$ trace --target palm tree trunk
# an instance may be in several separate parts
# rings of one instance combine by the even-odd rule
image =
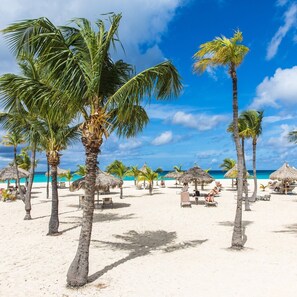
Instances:
[[[149,194],[152,195],[153,189],[153,182],[150,182],[149,185]]]
[[[245,153],[244,138],[242,138],[242,147],[243,155],[244,171],[243,189],[243,191],[245,195],[245,211],[251,211],[249,201],[248,192],[247,177],[246,179],[247,171],[246,166]]]
[[[24,193],[23,192],[20,185],[20,181],[18,168],[17,161],[17,149],[15,145],[14,148],[14,160],[16,171],[16,175],[17,179],[16,180],[18,191],[17,191],[20,195],[21,200],[25,203]]]
[[[47,174],[48,172],[47,179],[47,187],[46,198],[49,199],[49,185],[50,175],[49,174],[50,170],[50,166],[47,160]]]
[[[83,211],[82,225],[81,230],[78,247],[75,257],[70,266],[67,275],[67,281],[68,285],[75,287],[82,286],[87,283],[89,268],[89,249],[91,237],[94,207],[94,194],[96,174],[97,164],[97,157],[99,152],[99,148],[101,144],[97,146],[93,144],[93,146],[85,144],[86,154],[86,166],[85,187],[85,199]],[[84,138],[83,141],[84,144]]]
[[[121,185],[120,188],[120,199],[123,199],[123,189]]]
[[[243,239],[242,216],[242,203],[243,181],[243,155],[239,137],[238,124],[238,109],[237,86],[237,77],[234,63],[233,65],[232,63],[230,69],[230,74],[232,79],[233,95],[233,113],[234,135],[234,139],[236,147],[237,157],[238,170],[237,187],[237,200],[236,213],[234,222],[234,226],[232,238],[232,243],[231,247],[235,249],[243,249]]]
[[[257,183],[256,166],[256,139],[253,139],[252,145],[253,147],[253,168],[254,184],[254,190],[253,194],[252,198],[253,196],[253,201],[257,200],[256,199],[257,193]]]
[[[34,145],[32,149],[31,156],[31,165],[30,169],[29,180],[25,197],[25,208],[26,214],[24,218],[24,220],[31,220],[31,195],[34,177],[35,171],[36,150],[36,145]]]
[[[52,163],[50,164],[51,168],[52,186],[52,204],[51,215],[49,223],[49,230],[47,235],[57,235],[58,233],[59,223],[58,206],[59,202],[58,195],[57,176],[57,170],[58,162],[56,163]]]

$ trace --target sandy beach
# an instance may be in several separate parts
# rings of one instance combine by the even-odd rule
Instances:
[[[0,266],[0,296],[12,297],[31,296],[57,296],[61,297],[88,296],[136,297],[143,296],[226,296],[231,297],[296,296],[297,259],[296,246],[297,225],[296,220],[297,203],[296,194],[286,195],[272,194],[270,201],[258,201],[251,205],[252,212],[243,212],[243,218],[247,240],[244,251],[230,251],[233,222],[236,204],[235,191],[231,189],[231,180],[222,180],[224,188],[217,199],[218,207],[205,207],[201,197],[198,206],[194,200],[191,208],[181,208],[179,204],[180,197],[177,193],[181,189],[174,187],[174,181],[166,181],[166,188],[155,187],[152,197],[147,190],[136,190],[132,182],[124,182],[124,199],[119,199],[119,189],[113,189],[111,196],[114,202],[114,209],[95,209],[90,256],[90,283],[79,289],[66,288],[66,274],[77,248],[82,210],[78,209],[78,196],[83,190],[71,193],[68,189],[60,189],[60,236],[46,236],[50,214],[51,202],[45,198],[45,184],[35,184],[33,192],[31,221],[24,221],[24,205],[22,201],[10,202],[0,202],[1,257]],[[206,187],[205,193],[212,188],[213,184]],[[250,181],[250,191],[254,182]],[[261,179],[260,183],[268,183]],[[191,185],[190,192],[195,188]]]

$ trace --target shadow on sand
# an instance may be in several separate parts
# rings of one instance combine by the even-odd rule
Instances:
[[[275,233],[282,233],[297,234],[297,224],[289,224],[291,225],[287,225],[283,226],[286,228],[284,230],[272,231]]]
[[[120,240],[123,242],[111,242],[95,240],[92,240],[93,243],[99,243],[111,248],[114,250],[122,250],[130,252],[127,256],[111,264],[104,267],[104,268],[89,276],[88,281],[89,283],[94,281],[109,271],[118,266],[128,261],[132,260],[136,258],[141,257],[148,255],[153,251],[159,250],[165,252],[172,252],[183,249],[194,247],[206,241],[207,240],[198,240],[188,241],[176,244],[173,243],[176,239],[176,232],[167,232],[162,230],[156,231],[146,231],[143,233],[138,233],[133,230],[128,232],[123,235],[114,235],[115,238]]]

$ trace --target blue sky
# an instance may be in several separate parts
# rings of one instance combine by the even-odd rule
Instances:
[[[225,131],[232,118],[232,85],[226,69],[222,68],[209,69],[204,75],[192,74],[193,54],[199,49],[199,45],[221,35],[231,37],[236,29],[243,31],[244,43],[251,49],[238,71],[239,107],[241,111],[251,108],[264,110],[263,133],[258,142],[258,158],[257,163],[259,169],[276,169],[286,161],[297,167],[297,145],[288,142],[287,137],[288,132],[296,129],[297,75],[297,1],[276,0],[249,1],[223,0],[113,0],[108,1],[82,0],[47,1],[43,0],[27,0],[25,5],[22,0],[10,0],[9,5],[0,5],[0,27],[2,28],[17,20],[46,16],[58,25],[64,24],[73,17],[85,17],[91,20],[99,19],[101,14],[112,11],[123,14],[119,35],[125,49],[125,54],[119,49],[113,58],[122,58],[126,61],[135,65],[138,71],[168,59],[174,63],[183,79],[184,88],[180,97],[170,101],[160,102],[152,100],[151,104],[146,106],[151,121],[143,132],[133,139],[119,139],[112,134],[104,143],[99,161],[102,168],[117,158],[127,165],[141,165],[145,162],[154,169],[158,167],[170,170],[174,165],[182,164],[183,168],[189,168],[195,163],[204,168],[218,169],[223,159],[228,157],[236,158],[235,149],[230,135]],[[62,154],[61,167],[75,169],[77,164],[84,164],[84,152],[82,144],[78,143]],[[14,60],[1,36],[0,39],[0,73],[17,72]],[[12,159],[12,149],[0,146],[0,167],[4,166]],[[251,168],[251,143],[248,141],[246,155],[248,167]],[[45,157],[41,154],[38,170],[45,170]],[[0,130],[0,137],[6,132]]]

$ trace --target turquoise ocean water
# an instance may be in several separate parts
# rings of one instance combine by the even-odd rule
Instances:
[[[257,173],[257,178],[260,179],[269,179],[269,175],[275,170],[258,170]],[[225,172],[223,172],[219,170],[210,170],[209,172],[211,176],[216,179],[223,179],[224,177]],[[47,177],[45,176],[45,172],[36,172],[34,180],[34,182],[45,182],[47,181]],[[160,178],[167,174],[170,171],[164,171],[159,175],[159,179]],[[78,175],[74,175],[73,179],[71,180],[73,181],[81,177]],[[125,180],[134,180],[134,178],[132,177],[125,177],[124,181]],[[66,181],[66,179],[64,178],[58,178],[59,181]],[[252,175],[252,171],[249,171],[250,175]],[[21,182],[24,182],[24,179],[21,179]]]

